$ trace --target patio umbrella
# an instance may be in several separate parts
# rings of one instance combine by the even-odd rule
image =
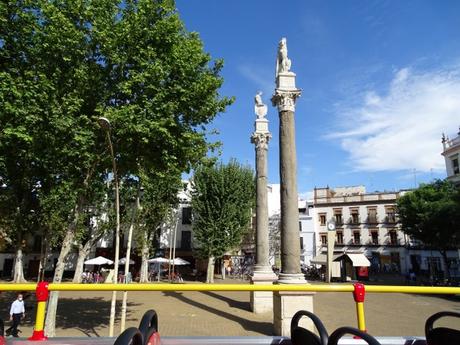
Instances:
[[[109,265],[113,264],[113,261],[104,257],[100,256],[97,257],[92,259],[90,259],[84,262],[85,265],[104,265],[108,264]]]
[[[122,257],[119,261],[119,264],[124,265],[125,265],[126,261],[126,260],[125,256],[123,259]],[[134,261],[130,259],[129,264],[131,265],[135,263]]]
[[[149,263],[169,263],[169,260],[165,258],[157,257],[159,258],[153,258],[146,261]]]
[[[187,261],[179,257],[178,257],[173,260],[172,260],[171,264],[178,265],[176,266],[181,265],[190,265],[190,262]]]

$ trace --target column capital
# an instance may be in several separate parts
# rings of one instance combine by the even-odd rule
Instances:
[[[295,104],[297,99],[302,94],[300,89],[291,90],[287,90],[275,89],[275,93],[273,95],[271,99],[273,106],[277,107],[279,112],[286,111],[290,111],[295,112]]]
[[[272,136],[270,132],[257,132],[257,131],[252,134],[251,139],[251,143],[255,144],[256,148],[257,149],[261,149],[268,150],[268,143]]]

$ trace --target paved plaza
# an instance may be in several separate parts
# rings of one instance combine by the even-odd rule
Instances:
[[[250,311],[249,292],[128,292],[128,303],[127,326],[137,326],[145,310],[152,308],[159,313],[159,326],[161,334],[167,336],[251,336],[272,334],[272,313],[256,315]],[[433,296],[404,294],[375,294],[367,294],[365,306],[367,328],[370,333],[376,335],[423,335],[424,320],[430,315],[441,310],[460,311],[460,297]],[[60,292],[57,322],[57,336],[88,336],[95,337],[108,335],[108,330],[111,292]],[[344,325],[356,326],[355,306],[351,293],[317,293],[314,298],[315,313],[321,318],[329,331]],[[21,336],[31,336],[36,309],[34,295],[30,294],[26,299],[26,320],[20,328],[22,332]],[[15,296],[11,293],[2,293],[1,304],[2,312],[7,328],[9,324],[7,320],[10,302]],[[118,312],[121,308],[122,293],[118,292]],[[119,329],[119,319],[115,329]]]

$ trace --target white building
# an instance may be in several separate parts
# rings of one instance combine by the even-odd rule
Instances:
[[[310,265],[310,260],[314,257],[316,244],[315,232],[312,213],[313,209],[313,203],[300,199],[298,200],[299,218],[299,225],[300,247],[301,255],[299,260],[306,265]],[[268,190],[268,208],[269,220],[270,242],[270,263],[273,265],[280,265],[279,259],[280,251],[280,229],[279,225],[280,219],[280,184],[271,184],[267,186]]]
[[[447,179],[460,186],[460,129],[456,137],[452,139],[450,139],[443,134],[442,141],[443,146],[443,150],[442,154],[445,158],[445,162],[447,175]]]
[[[313,203],[307,201],[301,200],[299,203],[299,220],[300,242],[301,254],[300,261],[304,264],[308,266],[311,264],[310,262],[316,254],[316,236],[315,232],[313,215],[314,213]]]
[[[403,192],[366,193],[364,185],[355,187],[325,188],[315,188],[313,201],[315,212],[314,221],[316,233],[316,254],[325,253],[327,244],[327,234],[326,223],[333,221],[336,225],[335,251],[346,252],[360,252],[367,256],[371,262],[371,271],[405,272],[411,267],[405,255],[405,246],[408,242],[398,223],[396,213],[396,201]]]

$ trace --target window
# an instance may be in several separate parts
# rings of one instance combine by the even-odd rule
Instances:
[[[396,217],[395,208],[391,206],[387,206],[389,207],[385,207],[386,217],[386,222],[389,223],[396,223]]]
[[[453,158],[452,161],[452,167],[454,175],[459,174],[460,172],[459,162],[458,158]]]
[[[357,231],[353,233],[354,244],[360,244],[360,232]]]
[[[337,240],[337,244],[343,244],[343,233],[341,232],[337,232],[336,234]]]
[[[181,249],[191,249],[191,231],[182,231],[181,244]]]
[[[321,235],[321,244],[323,245],[327,245],[327,235]]]
[[[336,215],[335,213],[335,221],[336,225],[342,225],[343,223],[342,219],[342,215],[341,213],[337,213]]]
[[[183,208],[182,209],[182,224],[191,224],[192,216],[192,211],[191,207],[185,207]]]
[[[342,209],[334,209],[334,216],[336,225],[339,226],[343,224],[342,211]]]
[[[395,232],[394,230],[389,232],[390,240],[390,244],[393,245],[397,245],[398,243],[396,230]]]
[[[324,226],[325,224],[326,226],[326,214],[321,214],[319,215],[320,225]]]
[[[300,237],[300,249],[303,250],[304,249],[303,246],[304,248],[303,243],[303,237]]]
[[[368,223],[373,224],[377,223],[377,209],[375,208],[368,208]]]
[[[299,231],[302,231],[302,223],[303,222],[299,221]]]
[[[359,210],[357,209],[351,209],[351,223],[354,224],[359,224]]]
[[[371,241],[373,245],[378,245],[378,232],[376,231],[372,231],[371,234]]]

